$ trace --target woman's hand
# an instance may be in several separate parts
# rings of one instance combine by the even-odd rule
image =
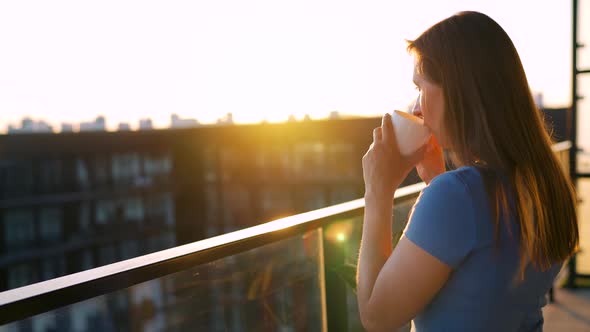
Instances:
[[[429,184],[433,178],[445,172],[446,168],[443,153],[441,147],[433,135],[426,145],[426,149],[422,160],[416,164],[416,169],[418,174],[421,179],[427,184]]]
[[[369,200],[371,203],[384,204],[392,204],[395,191],[411,170],[423,157],[426,146],[420,149],[409,156],[402,156],[399,151],[395,136],[390,114],[386,114],[382,119],[382,126],[374,129],[373,134],[373,142],[364,156],[362,160],[363,174],[365,185],[365,200]]]

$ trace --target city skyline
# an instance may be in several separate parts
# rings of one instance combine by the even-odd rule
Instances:
[[[407,105],[416,95],[411,81],[412,59],[405,51],[405,39],[411,39],[436,22],[461,10],[478,10],[490,15],[508,32],[520,53],[533,93],[542,92],[547,107],[565,107],[570,104],[571,40],[571,3],[551,1],[490,2],[480,1],[456,1],[396,4],[385,1],[359,4],[330,1],[279,4],[269,1],[254,1],[246,4],[228,0],[220,3],[195,3],[183,1],[167,5],[134,1],[120,2],[108,1],[98,4],[79,4],[69,0],[48,4],[39,1],[32,7],[16,3],[0,3],[0,42],[4,45],[0,60],[0,109],[4,111],[0,123],[0,131],[28,116],[57,128],[63,123],[82,123],[101,114],[108,118],[107,129],[116,131],[120,123],[131,124],[130,129],[137,129],[139,121],[149,116],[155,129],[168,127],[171,112],[182,118],[196,119],[202,124],[213,124],[228,113],[233,113],[235,123],[283,122],[289,118],[302,119],[307,115],[313,119],[329,117],[331,111],[362,116],[376,116]],[[588,21],[579,31],[582,42],[588,34]],[[581,66],[586,66],[586,57],[580,54]],[[581,18],[587,9],[581,8]],[[521,21],[526,14],[527,24]]]
[[[141,118],[137,121],[137,125],[129,122],[120,122],[113,127],[108,125],[107,118],[103,115],[98,115],[94,120],[77,123],[65,122],[60,123],[59,126],[54,126],[44,119],[35,119],[28,116],[24,116],[19,123],[10,123],[7,127],[7,134],[44,133],[66,133],[96,131],[124,131],[139,130],[168,129],[191,128],[216,125],[234,125],[233,114],[231,112],[217,119],[215,123],[201,123],[198,119],[192,118],[183,118],[175,113],[170,114],[170,121],[167,126],[158,128],[154,127],[152,119],[148,117]],[[288,123],[303,121],[322,120],[335,120],[345,118],[356,118],[357,116],[344,115],[336,111],[331,111],[326,117],[322,118],[312,119],[307,113],[301,120],[291,114],[281,122]],[[264,118],[259,124],[268,123]]]
[[[168,124],[164,126],[154,127],[153,120],[149,117],[142,117],[136,122],[137,124],[124,121],[114,125],[110,125],[104,115],[98,115],[94,120],[77,123],[63,122],[59,125],[61,130],[55,129],[57,126],[52,125],[44,119],[35,119],[25,115],[20,121],[20,125],[13,123],[8,123],[6,134],[40,133],[64,133],[98,131],[131,131],[140,130],[167,129],[192,128],[205,126],[224,125],[230,125],[241,124],[234,122],[234,116],[232,112],[229,112],[212,123],[201,123],[197,118],[183,118],[175,113],[170,113],[170,120]],[[305,114],[301,119],[293,114],[289,114],[286,119],[279,120],[272,123],[291,123],[303,121],[322,120],[335,120],[366,117],[362,115],[341,114],[338,110],[332,110],[326,116],[319,118],[312,118],[309,114]],[[543,93],[535,93],[533,97],[537,106],[541,109],[545,109]],[[410,113],[415,101],[410,103],[401,109]],[[262,119],[259,124],[269,123],[268,119]]]

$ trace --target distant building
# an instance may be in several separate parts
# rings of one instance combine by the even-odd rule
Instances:
[[[62,123],[61,126],[61,132],[64,133],[68,133],[73,132],[73,125],[69,123]]]
[[[153,124],[151,119],[150,118],[146,118],[144,119],[140,119],[139,122],[139,130],[149,130],[153,129]]]
[[[340,113],[337,111],[331,111],[329,115],[329,119],[331,120],[335,120],[340,119]]]
[[[161,143],[162,137],[146,132],[131,141],[121,133],[87,132],[70,135],[36,135],[39,137],[10,137],[0,134],[0,144],[4,149],[0,153],[0,263],[0,291],[17,287],[168,248],[177,244],[175,206],[175,191],[172,170],[175,155],[170,142]]]
[[[86,131],[106,131],[106,120],[104,116],[99,116],[92,122],[84,122],[80,123],[80,130],[81,132]]]
[[[229,112],[231,113],[227,113],[226,116],[223,117],[218,119],[217,122],[218,125],[233,125],[234,123],[233,117],[233,113]]]
[[[170,128],[186,128],[195,127],[199,126],[199,122],[195,119],[188,118],[184,119],[180,117],[180,116],[176,114],[171,114],[171,119]]]
[[[542,92],[538,92],[533,95],[536,106],[542,109],[544,107],[543,94]]]
[[[53,129],[51,125],[50,125],[46,122],[41,120],[35,123],[33,128],[34,132],[38,132],[49,133],[53,132]]]
[[[17,127],[13,125],[8,125],[8,134],[34,133],[52,133],[53,129],[51,125],[44,121],[43,120],[35,121],[29,117],[26,117],[21,120],[21,126]]]
[[[130,131],[131,129],[130,125],[128,123],[122,122],[123,123],[119,123],[118,128],[119,131]]]
[[[32,131],[34,126],[34,121],[30,118],[26,117],[21,120],[21,129],[25,130],[29,130]]]

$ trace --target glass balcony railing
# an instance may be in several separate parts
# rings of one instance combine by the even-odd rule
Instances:
[[[354,292],[355,266],[361,234],[364,200],[358,199],[352,201],[280,219],[252,227],[150,254],[0,293],[0,331],[327,331],[362,331]],[[394,242],[400,237],[411,208],[425,184],[420,183],[398,189],[395,195],[393,218]],[[555,145],[554,150],[567,170],[569,141]]]

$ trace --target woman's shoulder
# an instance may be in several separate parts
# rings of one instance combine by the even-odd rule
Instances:
[[[440,187],[451,185],[457,185],[464,186],[468,194],[472,195],[483,189],[484,181],[481,172],[476,166],[465,166],[456,169],[447,171],[439,175],[433,179],[429,186]]]
[[[447,171],[435,177],[422,192],[421,200],[426,201],[430,204],[438,203],[446,206],[460,204],[466,208],[468,204],[473,206],[472,201],[479,196],[480,188],[483,184],[479,171],[474,167],[462,167],[457,169]]]
[[[430,192],[430,196],[437,196],[440,201],[447,202],[450,200],[459,201],[466,207],[470,206],[477,211],[487,207],[487,195],[482,172],[478,167],[470,166],[466,166],[451,170],[443,173],[434,178],[424,191]]]
[[[410,215],[409,221],[404,234],[411,241],[447,265],[456,268],[476,244],[478,231],[475,220],[478,214],[478,205],[470,187],[476,174],[472,174],[473,170],[461,168],[443,173],[433,179],[424,189],[418,198]]]

